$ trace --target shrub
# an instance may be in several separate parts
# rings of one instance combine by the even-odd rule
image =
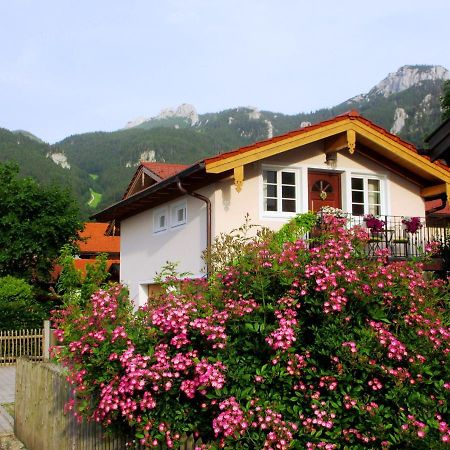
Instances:
[[[318,223],[320,216],[312,212],[307,212],[309,213],[299,214],[292,218],[289,222],[282,226],[278,232],[274,236],[272,240],[277,246],[281,248],[285,242],[294,242],[305,237],[306,234],[310,232]]]
[[[84,307],[94,293],[103,286],[105,285],[109,277],[107,269],[107,254],[101,254],[96,257],[94,263],[86,265],[86,272],[84,276],[80,270],[75,268],[74,257],[76,250],[71,244],[67,244],[62,247],[58,262],[61,267],[61,272],[56,285],[58,294],[61,296],[63,303],[67,305],[77,303],[80,307]]]
[[[8,329],[12,330],[16,329],[37,328],[42,328],[43,320],[47,318],[44,308],[35,300],[34,295],[33,288],[22,279],[17,278],[10,276],[0,277],[0,329]]]
[[[200,448],[258,449],[317,448],[443,448],[450,440],[448,419],[450,331],[448,313],[448,285],[442,281],[425,280],[419,264],[389,261],[382,251],[375,260],[363,259],[362,249],[368,233],[359,228],[346,230],[338,219],[328,218],[327,234],[311,249],[305,241],[287,242],[280,250],[271,240],[260,238],[245,246],[239,257],[234,255],[232,263],[208,280],[168,280],[173,285],[160,297],[152,298],[146,307],[134,313],[120,286],[97,292],[81,316],[65,309],[57,318],[59,339],[68,346],[60,353],[61,360],[69,369],[75,395],[70,405],[76,412],[109,428],[133,433],[144,445],[176,447],[182,433],[200,435],[204,443]]]

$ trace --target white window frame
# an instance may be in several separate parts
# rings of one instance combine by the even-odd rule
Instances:
[[[185,225],[187,222],[187,203],[185,199],[184,201],[173,204],[170,209],[170,227],[172,228],[176,228]],[[179,210],[184,210],[183,216],[184,216],[182,221],[178,220],[178,211],[181,211]]]
[[[353,212],[353,196],[352,181],[354,178],[363,179],[363,205],[364,211],[363,215],[369,214],[369,197],[368,180],[376,180],[379,182],[380,196],[380,211],[379,215],[387,215],[387,198],[386,177],[375,174],[371,174],[351,173],[349,177],[349,208],[350,212],[356,217],[361,215],[354,215]]]
[[[163,208],[158,208],[154,210],[153,215],[153,231],[155,234],[167,231],[169,225],[169,221],[168,208],[166,207],[161,207]],[[165,218],[165,224],[162,228],[160,225],[160,218],[164,216]]]
[[[302,208],[301,188],[302,184],[302,170],[298,167],[277,166],[271,165],[261,165],[260,188],[260,206],[261,216],[267,218],[290,218],[301,212]],[[295,173],[295,212],[282,212],[282,195],[281,172]],[[277,172],[277,211],[265,211],[264,180],[264,171],[273,171]]]

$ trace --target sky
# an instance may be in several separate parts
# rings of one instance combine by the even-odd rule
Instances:
[[[164,108],[190,102],[199,113],[214,112],[239,106],[253,106],[263,110],[292,114],[333,106],[355,95],[366,92],[391,72],[406,64],[434,64],[450,68],[450,2],[446,0],[379,0],[375,1],[331,0],[64,0],[0,0],[0,128],[28,130],[47,142],[53,143],[73,134],[95,131],[110,131],[122,128],[129,121],[141,116],[150,117],[157,115]]]

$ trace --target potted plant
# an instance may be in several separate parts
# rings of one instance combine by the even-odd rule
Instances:
[[[328,206],[323,206],[317,213],[317,217],[318,219],[317,224],[320,229],[325,230],[331,227],[338,225],[342,226],[346,226],[348,221],[348,217],[346,213],[344,213],[341,209]]]
[[[385,222],[372,214],[368,214],[364,216],[363,220],[365,224],[365,226],[371,230],[373,232],[382,232],[385,225]]]
[[[420,217],[402,217],[402,225],[405,231],[409,233],[414,234],[420,229],[423,227]]]

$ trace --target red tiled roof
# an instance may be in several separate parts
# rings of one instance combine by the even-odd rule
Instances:
[[[167,163],[155,162],[149,162],[141,161],[141,165],[145,167],[154,173],[162,179],[168,178],[180,172],[190,165],[178,164]]]
[[[120,236],[104,236],[109,223],[85,223],[85,228],[79,235],[84,240],[76,241],[81,253],[100,253],[104,252],[109,253],[120,253]]]
[[[287,138],[295,137],[319,128],[348,119],[352,120],[356,120],[361,122],[402,145],[417,153],[417,148],[412,144],[391,133],[367,119],[361,116],[357,110],[351,110],[327,120],[296,130],[265,140],[257,142],[248,146],[243,147],[205,159],[205,163],[210,163],[224,159],[236,155],[283,140]],[[447,167],[439,163],[439,165],[448,169]]]
[[[74,259],[74,267],[81,272],[82,277],[85,277],[86,273],[86,267],[93,264],[97,262],[95,259]],[[51,274],[52,280],[56,281],[60,275],[63,267],[59,265],[55,265]],[[108,272],[113,264],[120,264],[120,260],[112,259],[106,260],[106,268]]]

